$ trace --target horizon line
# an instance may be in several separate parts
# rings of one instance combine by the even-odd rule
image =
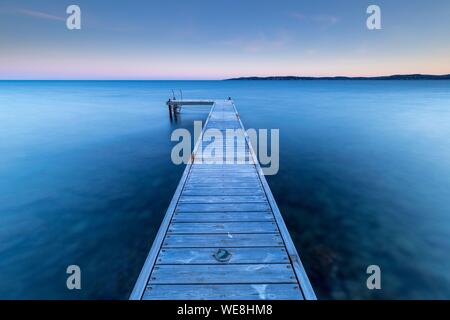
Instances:
[[[331,79],[335,78],[358,79],[363,79],[384,78],[416,76],[427,77],[446,77],[450,76],[450,73],[435,74],[429,73],[406,73],[404,74],[393,74],[369,76],[357,76],[335,75],[324,76],[290,75],[279,75],[257,76],[253,75],[247,76],[237,76],[228,78],[208,79],[182,79],[150,78],[146,79],[130,78],[119,78],[115,79],[101,78],[83,78],[79,79],[61,78],[40,79],[36,78],[26,79],[10,79],[0,78],[0,81],[225,81],[229,80],[253,78],[260,79],[281,78],[295,78],[320,79]]]

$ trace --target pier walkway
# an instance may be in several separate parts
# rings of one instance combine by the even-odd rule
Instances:
[[[224,154],[219,153],[212,158],[201,153],[209,144],[202,134],[208,129],[223,132],[227,129],[244,129],[234,104],[231,100],[212,101],[212,107],[201,136],[196,145],[191,160],[187,165],[132,293],[129,299],[184,300],[196,299],[219,300],[281,299],[285,300],[300,299],[316,299],[315,295],[291,238],[246,134],[244,139],[245,147],[233,156],[234,164],[215,163],[218,157],[225,162],[226,152],[234,145],[226,139],[223,146]],[[191,100],[189,104],[196,104]]]

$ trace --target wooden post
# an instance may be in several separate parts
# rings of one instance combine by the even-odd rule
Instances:
[[[173,111],[173,107],[171,103],[171,101],[169,98],[168,104],[167,102],[169,112],[169,116],[172,121]]]

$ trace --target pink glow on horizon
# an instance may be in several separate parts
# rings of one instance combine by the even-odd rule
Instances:
[[[346,59],[342,58],[338,61],[319,57],[315,58],[307,57],[293,63],[289,60],[271,61],[267,59],[256,59],[252,61],[244,59],[221,57],[197,57],[180,59],[176,60],[170,57],[146,57],[136,56],[108,57],[92,54],[88,57],[70,56],[56,59],[57,54],[48,53],[38,58],[31,57],[25,54],[12,56],[7,63],[3,63],[0,55],[0,79],[136,79],[211,80],[247,76],[379,76],[397,74],[411,74],[415,73],[430,74],[450,74],[450,65],[446,59],[430,59],[424,63],[417,63],[415,58],[398,60],[394,59],[388,62],[378,61],[367,63],[365,59]]]

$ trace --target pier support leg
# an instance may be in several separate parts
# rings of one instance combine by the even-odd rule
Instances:
[[[173,109],[172,105],[169,104],[168,107],[170,120],[172,121],[173,117]]]

